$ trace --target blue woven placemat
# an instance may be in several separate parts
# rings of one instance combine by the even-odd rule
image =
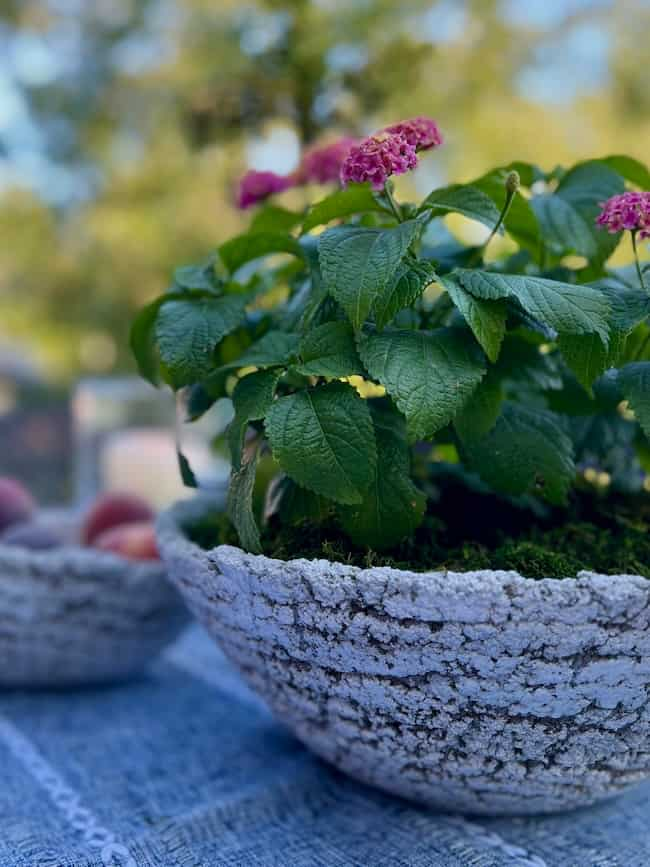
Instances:
[[[647,867],[650,863],[650,785],[645,785],[602,807],[542,819],[467,819],[437,814],[369,789],[338,774],[310,754],[266,711],[199,628],[194,627],[141,679],[124,686],[56,693],[0,693],[0,867],[249,867],[484,867]]]

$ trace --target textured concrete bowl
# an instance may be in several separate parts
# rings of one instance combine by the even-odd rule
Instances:
[[[176,590],[166,579],[166,572],[163,563],[129,561],[115,555],[67,543],[63,547],[38,552],[0,544],[0,687],[61,687],[122,680],[136,674],[166,645],[176,637],[189,619],[189,614]]]
[[[159,542],[170,576],[182,592],[190,608],[277,715],[313,751],[353,777],[393,793],[442,809],[479,814],[536,814],[587,805],[617,793],[650,775],[650,581],[637,576],[608,576],[586,573],[568,580],[529,580],[513,572],[413,573],[383,568],[362,569],[326,561],[278,561],[225,546],[206,552],[189,541],[182,530],[196,515],[191,504],[182,504],[160,517]]]

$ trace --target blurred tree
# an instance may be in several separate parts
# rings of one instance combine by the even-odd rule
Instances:
[[[650,6],[643,0],[519,4],[503,0],[267,0],[99,0],[0,0],[0,92],[11,95],[0,123],[0,328],[32,340],[60,373],[128,366],[126,337],[131,311],[163,286],[174,264],[198,258],[242,224],[232,205],[232,184],[251,155],[259,162],[259,142],[276,142],[263,158],[290,160],[286,147],[307,144],[328,131],[369,132],[384,122],[414,114],[431,114],[439,120],[449,145],[410,182],[424,188],[443,182],[446,175],[469,178],[492,164],[518,157],[545,164],[624,150],[646,159],[645,144],[650,138],[650,105],[645,78],[645,33],[650,32]]]

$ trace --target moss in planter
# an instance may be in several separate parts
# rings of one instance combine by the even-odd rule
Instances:
[[[618,532],[582,522],[547,531],[536,528],[517,538],[507,538],[495,548],[469,541],[447,551],[426,541],[415,551],[406,545],[394,552],[363,551],[352,547],[335,525],[323,526],[315,533],[315,528],[302,525],[282,529],[274,535],[266,535],[265,544],[266,555],[280,559],[289,559],[293,557],[322,558],[364,567],[377,565],[417,571],[469,571],[485,569],[513,570],[530,578],[571,577],[583,570],[614,574],[638,574],[650,578],[650,540],[647,533],[629,529]]]
[[[581,560],[573,549],[566,550],[566,545],[559,545],[560,554],[555,549],[545,547],[542,539],[540,544],[532,541],[522,540],[509,540],[493,552],[490,558],[490,568],[513,570],[530,577],[566,577],[575,576],[583,567]]]
[[[608,574],[638,574],[650,578],[650,499],[647,495],[598,497],[593,491],[577,492],[567,509],[550,511],[545,515],[514,507],[512,503],[450,483],[443,485],[439,497],[414,537],[388,552],[365,551],[352,545],[333,518],[316,525],[305,521],[292,526],[266,526],[262,538],[265,553],[270,557],[288,559],[296,557],[321,558],[363,567],[385,566],[416,571],[468,571],[486,569],[514,570],[530,578],[575,576],[582,569]],[[224,515],[207,517],[190,531],[191,537],[205,548],[219,543],[238,544],[237,536]]]

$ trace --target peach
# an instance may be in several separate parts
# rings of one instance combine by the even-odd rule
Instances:
[[[131,560],[155,560],[159,559],[154,526],[151,521],[141,521],[117,526],[105,531],[94,539],[93,546],[99,549],[119,555]]]
[[[0,532],[11,525],[29,520],[35,512],[36,504],[32,496],[22,484],[16,480],[6,477],[0,477]]]
[[[94,544],[94,540],[105,532],[115,527],[136,522],[149,521],[155,516],[151,508],[142,498],[128,493],[107,493],[98,498],[86,516],[81,533],[82,542],[86,544]]]

